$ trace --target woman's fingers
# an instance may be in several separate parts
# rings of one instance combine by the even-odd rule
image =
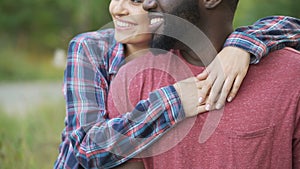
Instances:
[[[200,81],[197,83],[197,87],[200,89],[199,96],[199,103],[201,103],[205,100],[207,96],[210,91],[211,87],[214,83],[216,78],[216,75],[214,73],[210,73],[208,77],[204,80]]]
[[[200,96],[199,101],[202,102],[206,101],[206,110],[211,110],[215,108],[221,109],[223,105],[224,106],[226,101],[232,101],[236,95],[248,70],[249,65],[250,61],[250,54],[243,50],[236,47],[225,47],[216,57],[206,69],[208,70],[198,75],[197,78],[200,82],[198,82],[197,86],[200,90]]]
[[[205,69],[203,72],[198,75],[197,74],[197,79],[201,81],[202,80],[204,80],[208,77],[209,73],[208,69]]]
[[[242,75],[238,75],[235,79],[233,85],[229,94],[228,93],[227,101],[230,102],[234,99],[237,94],[238,90],[239,90],[243,80],[244,79],[246,74],[240,74]]]
[[[235,77],[231,76],[229,76],[225,81],[223,85],[222,92],[221,90],[220,97],[218,99],[215,107],[217,108],[215,109],[220,109],[225,105],[227,97],[228,97],[231,90],[233,84],[235,80]]]
[[[215,104],[219,97],[220,91],[222,90],[223,86],[225,80],[221,77],[217,77],[217,78],[213,84],[208,97],[206,103],[206,109],[209,110],[213,109],[213,106],[215,106]]]

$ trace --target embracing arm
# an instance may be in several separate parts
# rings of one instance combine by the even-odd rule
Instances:
[[[251,63],[258,63],[261,58],[266,55],[273,51],[281,49],[285,47],[290,47],[295,49],[300,50],[300,19],[287,16],[269,16],[271,17],[266,17],[259,20],[252,25],[240,27],[235,30],[228,38],[224,46],[234,46],[245,50],[255,56],[251,59]]]
[[[117,118],[109,119],[106,110],[106,101],[109,84],[106,68],[104,63],[106,59],[98,59],[107,52],[103,51],[99,51],[105,44],[100,45],[85,39],[75,39],[70,42],[67,65],[65,72],[64,95],[65,93],[67,114],[66,123],[66,128],[63,134],[66,142],[70,142],[72,148],[67,151],[62,151],[60,155],[64,160],[58,160],[55,168],[64,168],[71,163],[78,163],[86,168],[110,168],[118,165],[133,157],[146,148],[154,141],[180,121],[184,119],[186,115],[183,110],[178,94],[173,86],[168,86],[154,91],[149,94],[149,99],[140,101],[132,112],[121,115]],[[68,161],[69,157],[75,155],[76,159]]]
[[[206,100],[207,110],[210,110],[216,108],[220,108],[225,105],[226,99],[231,102],[237,93],[248,70],[249,62],[254,63],[258,63],[261,58],[273,51],[281,49],[285,47],[291,47],[300,51],[300,20],[296,18],[285,16],[271,16],[259,20],[252,25],[238,28],[229,36],[224,45],[225,48],[221,51],[203,73],[199,74],[198,78],[201,82],[202,87],[200,96],[202,101]],[[249,57],[249,56],[251,56],[251,61]]]

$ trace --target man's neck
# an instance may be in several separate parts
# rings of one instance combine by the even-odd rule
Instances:
[[[208,66],[213,60],[217,54],[217,53],[221,51],[226,40],[226,39],[230,34],[233,30],[232,26],[228,25],[227,27],[223,25],[223,26],[217,29],[211,29],[201,28],[209,40],[205,41],[200,41],[202,40],[196,41],[198,42],[194,44],[193,50],[191,50],[191,48],[179,43],[178,45],[177,43],[175,48],[180,49],[182,55],[185,60],[190,63],[197,66]],[[215,27],[210,27],[213,28],[217,28],[217,26],[213,26]],[[208,28],[211,26],[209,25],[206,27]]]
[[[180,52],[183,58],[189,63],[196,66],[202,66],[200,67],[206,66],[203,62],[200,57],[198,57],[195,53],[190,50],[180,50]]]

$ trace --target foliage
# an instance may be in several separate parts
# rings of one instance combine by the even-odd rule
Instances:
[[[108,9],[107,5],[109,1],[89,0],[18,0],[18,2],[7,0],[0,0],[0,28],[1,36],[9,35],[6,40],[13,45],[23,48],[28,49],[28,48],[37,50],[54,49],[58,47],[62,48],[66,45],[69,39],[77,33],[88,30],[97,29],[102,25],[109,20]]]
[[[42,56],[36,53],[28,53],[28,51],[13,50],[12,48],[6,48],[0,51],[0,60],[2,60],[0,63],[0,82],[9,81],[18,81],[41,80],[51,80],[62,81],[63,77],[63,67],[56,67],[52,64],[53,62],[53,58],[46,55]]]
[[[44,51],[45,50],[53,50],[57,48],[66,48],[68,42],[72,36],[81,32],[98,29],[110,20],[108,9],[109,0],[42,0],[18,0],[18,2],[7,0],[0,0],[0,43],[9,43],[20,48]],[[300,17],[300,1],[290,0],[279,0],[275,1],[271,0],[263,0],[265,1],[253,0],[249,1],[241,0],[238,9],[235,25],[243,25],[252,23],[259,18],[270,15],[288,15],[296,17]]]
[[[31,111],[27,116],[15,115],[11,116],[0,110],[0,168],[12,168],[35,169],[44,169],[53,168],[54,161],[56,160],[58,153],[58,149],[60,141],[60,134],[63,128],[64,108],[64,102],[62,101],[58,103],[46,104]]]
[[[258,0],[253,0],[249,1],[245,0],[240,0],[237,10],[236,16],[235,19],[235,26],[248,25],[253,23],[257,20],[263,17],[274,15],[283,15],[292,16],[298,18],[300,18],[300,1],[290,0],[266,0],[262,1]]]

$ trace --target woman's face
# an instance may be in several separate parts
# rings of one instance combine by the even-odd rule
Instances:
[[[151,34],[149,31],[149,19],[146,11],[144,9],[143,11],[142,3],[143,5],[143,0],[111,0],[109,9],[115,26],[115,39],[119,42],[126,44],[134,44],[149,43],[151,39]]]

